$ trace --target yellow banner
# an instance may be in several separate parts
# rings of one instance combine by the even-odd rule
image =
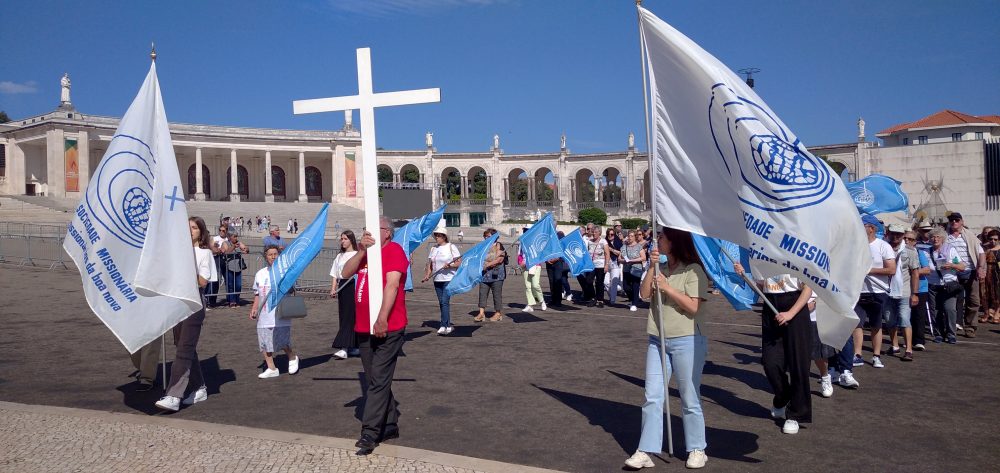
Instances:
[[[65,139],[64,146],[65,178],[65,188],[66,192],[79,192],[79,157],[77,140]]]
[[[347,190],[347,197],[357,197],[357,191],[356,162],[355,153],[350,152],[345,154],[345,171]]]

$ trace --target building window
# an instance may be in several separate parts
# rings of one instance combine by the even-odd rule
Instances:
[[[0,177],[5,177],[6,175],[5,170],[6,172],[6,145],[0,143]]]
[[[486,212],[469,212],[470,220],[470,226],[475,227],[479,227],[486,223]]]
[[[910,138],[906,137],[904,137],[902,143],[904,145],[909,145],[910,143]]]
[[[446,223],[446,227],[458,227],[461,225],[460,220],[460,213],[444,213],[443,217]]]
[[[983,140],[984,138],[984,133],[982,132],[975,132],[975,139],[978,140]]]
[[[928,142],[928,136],[924,135],[920,135],[922,136],[918,136],[917,139],[918,144],[927,144]]]
[[[962,141],[962,136],[964,135],[961,133],[952,133],[952,141]]]

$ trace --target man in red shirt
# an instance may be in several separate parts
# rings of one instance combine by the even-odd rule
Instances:
[[[367,230],[360,242],[357,254],[345,263],[343,271],[344,279],[357,273],[356,296],[356,328],[362,361],[368,383],[362,421],[362,434],[356,445],[361,455],[370,454],[381,441],[398,438],[398,404],[392,393],[392,381],[397,359],[402,347],[407,319],[404,285],[409,261],[401,246],[392,241],[393,228],[390,219],[381,217],[379,229],[382,260],[383,294],[378,317],[370,334],[368,276],[366,249],[376,245],[376,241]]]

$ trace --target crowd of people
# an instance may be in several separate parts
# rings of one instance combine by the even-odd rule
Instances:
[[[773,393],[771,413],[786,434],[798,434],[800,424],[813,421],[809,370],[814,363],[820,375],[821,397],[832,397],[835,384],[850,390],[861,386],[853,371],[862,366],[884,369],[883,355],[910,362],[931,343],[957,344],[959,334],[973,339],[980,323],[1000,323],[1000,229],[987,227],[977,236],[965,227],[961,213],[955,212],[942,229],[922,220],[911,227],[897,224],[885,225],[868,215],[862,217],[872,262],[855,309],[860,321],[841,348],[822,344],[817,333],[815,295],[807,282],[789,274],[751,273],[764,298],[762,312],[762,368]],[[649,454],[663,450],[664,378],[676,377],[682,405],[683,434],[689,468],[705,467],[707,444],[700,397],[700,381],[708,348],[704,330],[705,305],[711,286],[689,233],[671,228],[625,230],[588,224],[579,228],[595,268],[576,277],[581,291],[571,292],[568,264],[559,257],[527,268],[523,253],[510,254],[498,239],[486,254],[474,323],[499,322],[504,319],[503,287],[512,255],[517,259],[525,286],[524,312],[559,308],[566,302],[597,308],[615,306],[635,311],[648,300],[645,389],[640,440],[635,453],[624,462],[628,468],[653,467]],[[359,450],[370,452],[383,440],[398,437],[398,403],[392,392],[392,378],[407,324],[405,286],[409,267],[413,264],[399,245],[392,242],[393,223],[382,217],[377,238],[366,231],[360,240],[349,230],[339,234],[340,251],[331,268],[330,298],[337,298],[339,324],[332,345],[337,359],[360,355],[368,381]],[[197,341],[206,316],[203,309],[173,329],[176,357],[163,396],[155,405],[170,412],[208,399],[198,364]],[[277,316],[269,303],[270,283],[267,266],[255,274],[250,318],[256,320],[259,349],[266,363],[260,379],[280,376],[273,357],[280,350],[289,357],[288,375],[298,372],[298,360],[291,342],[291,321]],[[220,270],[248,250],[225,220],[212,238],[202,218],[191,217],[190,227],[199,284],[207,307],[211,305],[212,284],[220,284]],[[443,226],[436,228],[421,282],[433,282],[440,312],[438,335],[448,336],[453,330],[447,286],[461,265],[462,253]],[[369,323],[366,249],[379,244],[383,259],[383,302],[374,324]],[[151,389],[150,358],[158,359],[159,351],[148,345],[134,355],[141,390]],[[266,262],[269,267],[286,246],[276,225],[264,241]],[[863,330],[870,331],[871,358],[863,357]],[[549,293],[546,299],[540,284],[543,264],[548,278]],[[240,292],[239,282],[225,280],[230,292]],[[485,240],[497,233],[492,227],[482,232]],[[744,275],[746,269],[736,263],[736,271]]]

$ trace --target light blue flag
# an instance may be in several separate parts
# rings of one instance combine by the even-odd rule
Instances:
[[[270,268],[269,272],[271,287],[267,303],[268,308],[276,308],[281,299],[291,290],[297,279],[323,247],[327,218],[328,204],[324,204],[317,216],[279,255]]]
[[[420,217],[413,219],[401,228],[395,232],[392,240],[400,245],[403,249],[408,259],[410,258],[412,252],[416,250],[423,242],[426,238],[430,236],[439,223],[448,204],[444,204],[439,208]],[[407,274],[404,291],[413,291],[411,268],[412,264],[407,267]]]
[[[723,250],[734,259],[738,260],[745,270],[748,278],[752,278],[750,268],[748,252],[734,243],[723,240],[692,234],[695,247],[701,259],[705,271],[713,280],[717,289],[724,294],[735,310],[752,310],[752,305],[757,299],[757,294],[745,279],[736,273],[732,261],[724,254]]]
[[[445,292],[448,297],[466,292],[473,288],[481,281],[483,274],[483,268],[487,254],[492,246],[499,237],[499,233],[495,233],[490,237],[482,241],[473,247],[462,256],[462,261],[453,278],[445,287]]]
[[[880,213],[900,211],[908,211],[909,204],[907,195],[902,191],[900,182],[888,176],[880,174],[872,174],[860,180],[845,184],[859,211],[863,213],[874,215]]]
[[[526,267],[530,268],[536,265],[551,259],[560,258],[563,256],[563,249],[558,237],[552,217],[552,213],[548,213],[543,217],[522,235],[520,239],[520,247],[526,261]]]
[[[588,250],[588,246],[580,233],[579,229],[577,229],[560,239],[563,250],[562,258],[568,263],[572,276],[577,276],[583,273],[593,271],[595,266]]]

